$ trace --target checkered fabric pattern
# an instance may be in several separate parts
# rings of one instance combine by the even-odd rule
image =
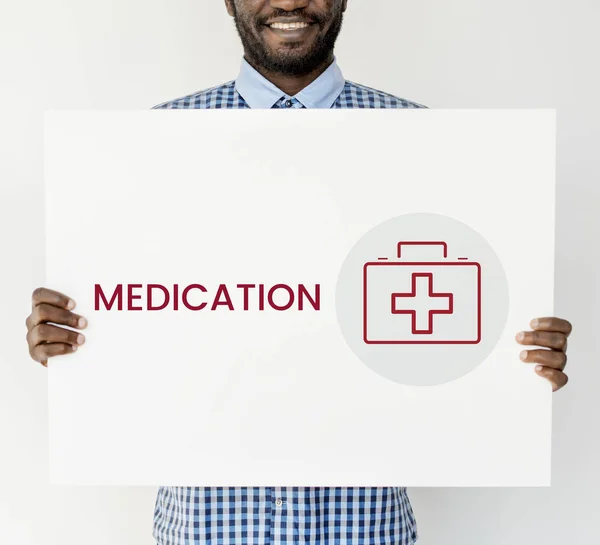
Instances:
[[[293,545],[413,545],[417,538],[416,523],[405,488],[391,487],[330,488],[274,487],[247,488],[199,487],[161,487],[157,496],[154,520],[154,537],[159,545],[186,545],[199,544],[222,545],[261,545],[272,544]]]
[[[235,88],[235,79],[222,85],[157,105],[152,109],[243,109],[250,107]],[[425,106],[352,82],[346,81],[344,88],[332,106],[333,108],[425,108]],[[275,104],[274,108],[303,108],[302,104],[296,99],[288,99],[282,97],[279,102]]]
[[[158,545],[413,545],[417,539],[416,521],[405,487],[252,487],[160,487],[156,498],[153,535]],[[234,81],[157,105],[152,109],[242,109],[250,107],[236,89]],[[346,80],[344,88],[333,104],[331,108],[426,108],[421,105]],[[272,108],[305,108],[297,99],[283,96]]]

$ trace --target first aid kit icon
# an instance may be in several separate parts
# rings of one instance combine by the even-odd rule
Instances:
[[[448,244],[442,241],[400,241],[397,246],[397,257],[393,259],[382,257],[364,264],[363,273],[363,339],[366,344],[477,344],[481,341],[481,265],[463,256],[448,260]],[[411,246],[424,246],[438,252],[442,257],[416,261],[405,259],[405,250]]]

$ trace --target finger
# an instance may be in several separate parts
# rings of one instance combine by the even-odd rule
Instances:
[[[526,332],[524,331],[517,334],[516,339],[520,344],[527,345],[535,345],[556,350],[564,351],[566,347],[567,339],[566,335],[564,333],[545,331],[534,331]]]
[[[76,351],[78,347],[65,343],[51,343],[47,344],[41,344],[33,348],[31,352],[31,357],[36,361],[47,367],[47,362],[48,358],[59,355],[72,353]]]
[[[564,352],[541,349],[539,350],[525,350],[520,353],[520,359],[526,363],[536,363],[548,367],[558,369],[562,371],[565,367],[567,362],[567,356]]]
[[[545,378],[552,384],[552,388],[553,392],[554,392],[563,387],[567,384],[568,380],[568,376],[563,372],[559,370],[547,367],[541,366],[536,366],[535,370],[537,374]]]
[[[540,331],[552,331],[562,333],[568,337],[572,330],[572,324],[566,320],[554,317],[543,317],[534,319],[529,323],[532,329]]]
[[[30,329],[41,323],[51,322],[80,329],[87,327],[87,321],[84,317],[67,310],[45,303],[41,303],[34,307],[30,317],[28,326]]]
[[[43,343],[65,343],[75,345],[82,345],[85,341],[85,337],[81,333],[49,324],[39,324],[27,333],[27,339],[30,346],[33,347]]]
[[[45,303],[69,310],[73,309],[75,306],[75,301],[69,297],[57,291],[42,287],[39,287],[34,290],[32,294],[32,308],[40,304]]]

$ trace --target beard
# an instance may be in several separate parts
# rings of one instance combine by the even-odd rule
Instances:
[[[234,21],[246,55],[249,60],[268,72],[289,76],[304,76],[325,64],[332,54],[338,36],[341,30],[343,18],[343,13],[340,3],[336,2],[331,17],[320,13],[312,13],[304,9],[296,10],[292,12],[277,9],[267,18],[255,18],[248,14],[239,11],[233,1]],[[261,36],[265,28],[264,24],[273,17],[289,17],[293,15],[303,15],[314,22],[321,30],[312,44],[306,49],[301,48],[301,44],[289,43],[284,49],[272,49]],[[330,22],[330,26],[324,33],[322,29]]]

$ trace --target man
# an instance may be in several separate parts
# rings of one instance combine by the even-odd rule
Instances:
[[[208,544],[223,545],[315,543],[332,544],[413,544],[417,538],[416,523],[405,488],[329,488],[279,487],[235,488],[161,487],[156,501],[153,535],[159,545]],[[335,60],[333,52],[348,0],[225,0],[227,11],[234,19],[244,50],[241,70],[236,80],[156,106],[165,109],[222,108],[423,108],[419,104],[345,80]],[[76,303],[65,295],[40,287],[32,295],[32,313],[27,319],[27,336],[31,357],[46,366],[49,357],[74,351],[84,342],[83,334],[46,323],[48,322],[84,329],[88,322],[72,311]],[[524,362],[537,364],[536,372],[550,382],[555,391],[568,382],[565,373],[567,337],[571,331],[570,322],[556,318],[541,318],[531,321],[532,331],[518,333],[516,340],[523,345],[536,345],[542,348],[520,352]]]

